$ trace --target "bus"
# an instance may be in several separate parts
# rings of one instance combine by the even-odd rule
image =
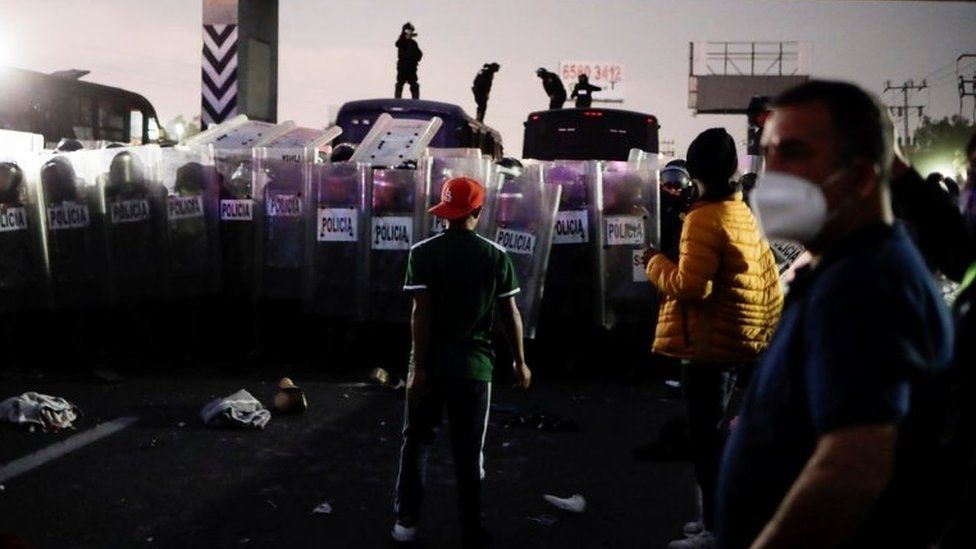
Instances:
[[[62,71],[49,74],[20,69],[0,67],[0,128],[44,135],[46,147],[53,147],[63,138],[91,141],[109,141],[135,145],[156,142],[160,137],[160,128],[156,111],[146,98],[130,91],[80,80],[88,71]]]
[[[654,154],[659,152],[658,134],[660,126],[656,117],[649,114],[624,110],[596,108],[581,109],[570,108],[531,112],[524,123],[524,137],[522,157],[540,160],[627,160],[630,150],[635,148]]]
[[[443,124],[431,143],[429,147],[444,148],[475,148],[496,159],[503,157],[502,139],[498,132],[471,117],[458,105],[434,101],[407,99],[372,99],[346,102],[337,113],[336,125],[342,128],[343,132],[339,139],[345,143],[358,144],[363,140],[380,114],[387,113],[396,118],[428,120],[435,116],[442,120]]]

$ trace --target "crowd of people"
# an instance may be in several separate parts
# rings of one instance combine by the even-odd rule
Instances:
[[[891,121],[876,97],[850,83],[812,80],[780,95],[772,104],[762,141],[765,169],[757,178],[738,178],[736,142],[722,127],[705,130],[691,143],[684,160],[671,163],[661,173],[663,207],[680,221],[662,225],[661,247],[644,253],[647,278],[662,295],[652,351],[680,360],[694,468],[701,496],[701,517],[688,523],[670,548],[865,547],[961,547],[972,541],[968,521],[974,510],[974,340],[972,307],[976,272],[973,195],[976,184],[976,136],[967,147],[968,179],[958,202],[944,187],[919,175],[898,152]],[[498,303],[509,336],[518,386],[528,387],[531,377],[521,346],[519,315],[512,299],[519,287],[504,249],[472,233],[484,199],[480,184],[461,177],[447,183],[434,213],[451,221],[447,232],[413,246],[404,288],[413,298],[411,365],[393,535],[398,542],[414,540],[422,495],[426,448],[444,407],[451,421],[463,540],[472,547],[491,540],[481,521],[481,455],[490,400],[493,359],[490,326]],[[805,247],[807,259],[785,288],[769,241],[790,240]],[[937,283],[939,278],[961,283],[953,311]],[[729,404],[736,378],[747,389],[740,405]],[[747,204],[743,191],[755,186]]]

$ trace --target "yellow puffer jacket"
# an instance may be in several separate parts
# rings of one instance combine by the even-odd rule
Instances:
[[[701,202],[693,206],[683,223],[678,265],[662,254],[654,255],[646,266],[647,278],[663,293],[653,348],[655,352],[679,358],[721,362],[747,362],[756,358],[769,342],[782,310],[783,296],[774,257],[767,242],[761,234],[756,220],[738,192],[728,200]]]

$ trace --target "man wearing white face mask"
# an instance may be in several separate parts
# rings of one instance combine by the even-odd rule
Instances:
[[[952,348],[951,326],[945,305],[921,257],[902,224],[893,222],[888,187],[893,152],[891,123],[877,99],[849,83],[813,81],[784,93],[775,102],[762,139],[767,169],[754,194],[754,203],[767,237],[799,240],[813,256],[811,264],[798,272],[776,333],[755,374],[723,456],[717,499],[717,533],[720,547],[925,547],[934,536],[939,502],[927,497],[940,414],[931,379],[948,365]]]

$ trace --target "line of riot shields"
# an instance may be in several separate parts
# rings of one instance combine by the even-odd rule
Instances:
[[[401,287],[411,246],[448,227],[426,211],[439,200],[441,187],[450,177],[467,176],[485,182],[486,201],[477,232],[508,249],[523,288],[517,298],[528,337],[557,334],[567,323],[608,326],[654,315],[656,295],[644,277],[640,253],[658,240],[658,187],[655,167],[622,162],[528,161],[517,170],[501,170],[475,150],[442,150],[421,158],[416,168],[376,168],[358,163],[323,163],[307,150],[263,148],[215,151],[209,147],[137,147],[26,155],[0,163],[0,315],[24,310],[75,311],[76,319],[66,330],[85,322],[87,309],[136,310],[145,304],[180,309],[163,317],[180,326],[188,309],[200,318],[194,331],[212,332],[208,323],[226,323],[228,332],[260,340],[262,325],[275,325],[276,319],[255,319],[264,311],[253,304],[267,300],[290,305],[274,314],[342,318],[348,322],[406,324],[411,303]]]
[[[217,233],[213,161],[205,152],[149,146],[59,153],[34,154],[6,161],[0,183],[0,211],[13,216],[16,222],[0,232],[0,286],[5,290],[0,305],[4,309],[47,307],[56,309],[133,303],[153,298],[217,291],[219,281],[214,240]]]

